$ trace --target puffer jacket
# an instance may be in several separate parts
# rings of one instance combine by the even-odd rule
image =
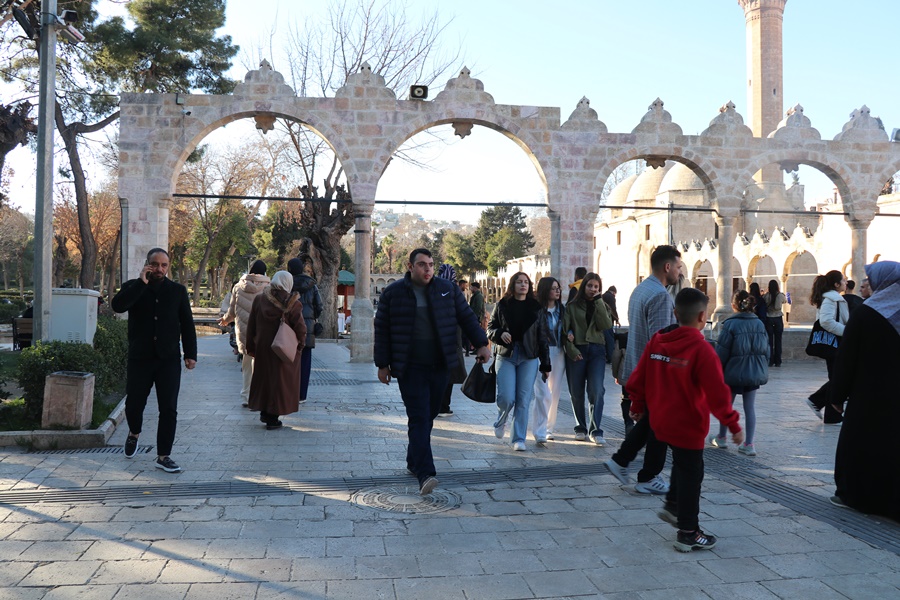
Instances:
[[[731,387],[757,387],[767,383],[770,348],[765,327],[755,314],[750,312],[739,312],[725,319],[720,327],[716,350],[722,364],[725,382]]]
[[[374,362],[378,368],[390,367],[392,376],[399,379],[403,377],[411,353],[416,312],[416,299],[409,272],[404,278],[387,286],[382,293],[377,308],[374,323]],[[440,342],[440,350],[447,368],[452,371],[458,364],[457,349],[457,327],[462,328],[463,333],[475,347],[479,348],[488,344],[486,337],[460,288],[449,280],[433,278],[426,287],[426,295],[437,338]]]
[[[546,373],[551,372],[548,338],[550,334],[547,324],[546,312],[534,297],[527,297],[528,308],[534,311],[535,320],[524,333],[520,346],[527,359],[539,358],[539,372]],[[511,331],[508,319],[508,300],[504,297],[495,306],[490,318],[488,329],[488,338],[495,344],[494,350],[497,355],[503,357],[511,357],[513,352],[513,346],[505,344],[501,339],[502,333]]]
[[[843,296],[835,290],[831,290],[823,294],[821,306],[817,309],[817,319],[823,329],[838,336],[843,336],[844,328],[849,316],[849,306]]]
[[[265,275],[248,273],[243,275],[233,288],[231,295],[231,300],[228,310],[223,318],[224,322],[229,323],[234,322],[238,352],[246,355],[247,336],[246,332],[250,313],[255,296],[261,293],[270,282],[270,278]]]
[[[303,315],[307,330],[306,342],[305,347],[314,349],[316,337],[314,333],[314,325],[316,321],[322,313],[324,308],[315,279],[305,274],[294,275],[294,283],[291,291],[296,292],[300,294],[300,301],[303,306]]]

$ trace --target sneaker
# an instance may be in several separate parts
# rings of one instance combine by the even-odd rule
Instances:
[[[675,549],[681,552],[689,552],[695,549],[704,550],[708,550],[715,547],[717,540],[714,536],[706,534],[699,529],[691,532],[679,530],[677,534],[677,538],[674,544]]]
[[[155,464],[156,468],[162,469],[166,472],[171,473],[177,473],[182,471],[181,467],[174,462],[170,457],[166,456],[167,457],[158,457],[158,458]]]
[[[429,494],[435,489],[439,482],[437,478],[433,476],[428,476],[422,483],[420,487],[420,495],[424,496]]]
[[[748,456],[756,456],[757,454],[755,450],[754,446],[751,442],[751,444],[743,444],[738,447],[739,452]]]
[[[816,406],[812,400],[808,398],[805,402],[821,421],[822,418],[823,420],[822,409]]]
[[[515,442],[512,444],[514,451],[525,451],[526,447],[524,442],[518,441],[520,442]]]
[[[662,495],[667,494],[669,490],[669,486],[663,478],[659,474],[652,479],[646,482],[639,482],[635,485],[635,489],[638,493],[647,494]]]
[[[138,438],[127,434],[126,440],[124,446],[124,453],[125,457],[130,459],[134,457],[136,454],[138,446]]]
[[[299,399],[298,404],[302,405],[303,404],[307,402],[307,399],[305,398],[301,398],[303,399]]]
[[[546,435],[546,440],[551,441],[555,440],[554,434],[552,432],[548,432]]]
[[[835,495],[829,498],[830,503],[836,506],[843,508],[852,508],[844,502],[840,497]]]
[[[279,420],[277,420],[277,421],[269,423],[266,424],[266,429],[269,430],[274,430],[279,429],[283,427],[283,422]]]
[[[544,436],[542,437],[535,437],[535,440],[537,444],[542,445],[546,443],[548,439],[548,437]]]
[[[589,440],[593,443],[598,446],[602,446],[606,445],[606,441],[603,436],[594,434],[589,434]]]
[[[505,429],[506,425],[505,422],[503,424],[494,427],[494,431],[495,437],[502,440],[505,434]]]
[[[666,502],[661,509],[657,512],[657,516],[663,521],[668,523],[677,528],[678,527],[677,516],[677,511],[675,507],[667,502]]]
[[[445,411],[443,411],[439,413],[438,414],[439,417],[449,417],[453,415],[454,413],[452,410],[448,409]]]
[[[575,435],[575,439],[578,441],[584,441],[586,438],[586,434],[583,432],[576,432]]]
[[[629,483],[629,479],[626,467],[622,467],[611,458],[604,463],[604,464],[611,474],[621,483],[626,485]]]
[[[719,437],[715,435],[710,435],[708,438],[709,445],[716,448],[725,449],[727,448],[727,437]]]

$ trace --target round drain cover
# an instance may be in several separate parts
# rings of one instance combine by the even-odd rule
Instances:
[[[357,491],[350,500],[356,505],[385,511],[409,514],[431,514],[451,510],[461,505],[461,498],[456,494],[445,490],[437,489],[427,496],[421,496],[417,486],[412,485],[408,486],[400,486],[380,487]]]

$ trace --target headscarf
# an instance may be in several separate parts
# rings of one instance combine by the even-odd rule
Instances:
[[[443,263],[445,264],[441,264],[438,270],[437,277],[443,279],[456,283],[456,273],[454,267],[448,263]]]
[[[872,295],[863,303],[880,313],[900,335],[900,263],[892,261],[881,261],[866,266],[866,274],[869,280],[869,284],[873,291]]]
[[[294,282],[293,277],[288,271],[278,271],[272,276],[270,284],[273,288],[281,290],[286,292],[290,292]]]

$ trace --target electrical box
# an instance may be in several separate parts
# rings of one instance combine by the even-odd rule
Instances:
[[[97,325],[97,318],[100,293],[94,290],[71,288],[53,288],[51,300],[50,329],[50,340],[56,340],[92,344]]]

